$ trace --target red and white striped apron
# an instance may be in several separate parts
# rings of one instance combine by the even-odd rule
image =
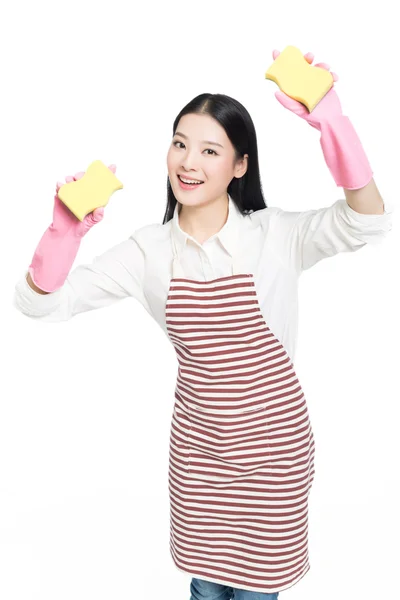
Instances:
[[[165,312],[167,330],[178,357],[178,371],[171,428],[169,470],[170,522],[171,526],[170,551],[176,567],[194,577],[241,589],[269,593],[285,590],[300,580],[309,571],[308,546],[308,497],[314,477],[314,439],[305,398],[289,356],[262,317],[252,273],[235,273],[234,261],[232,275],[207,281],[197,281],[178,276],[182,271],[176,253]]]

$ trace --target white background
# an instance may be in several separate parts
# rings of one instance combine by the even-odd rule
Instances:
[[[128,301],[57,324],[39,324],[11,306],[15,283],[26,271],[40,237],[51,222],[56,182],[85,169],[95,159],[115,164],[124,188],[111,197],[103,220],[86,235],[74,265],[89,261],[146,223],[161,223],[166,205],[167,157],[175,115],[195,96],[204,92],[224,93],[237,99],[249,110],[257,130],[261,176],[267,205],[298,211],[330,205],[345,194],[337,188],[323,159],[318,132],[279,104],[274,95],[278,86],[264,78],[274,50],[290,44],[315,54],[315,62],[327,62],[339,78],[335,89],[367,152],[378,188],[385,200],[395,208],[399,193],[398,25],[392,1],[366,2],[184,2],[147,3],[86,1],[37,2],[14,2],[1,9],[2,92],[1,97],[1,232],[0,529],[0,597],[5,600],[85,600],[156,598],[163,600],[188,600],[190,577],[176,569],[169,554],[168,446],[177,364],[174,349],[155,321],[138,303]],[[399,257],[398,226],[395,213],[393,229],[382,244],[320,261],[300,279],[300,322],[296,369],[306,394],[316,442],[316,476],[310,498],[310,572],[297,584],[279,595],[284,599],[398,598],[399,527]]]

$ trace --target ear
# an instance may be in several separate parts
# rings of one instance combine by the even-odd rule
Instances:
[[[235,177],[240,178],[246,173],[248,166],[248,154],[245,154],[243,158],[238,161],[237,164],[235,171]]]

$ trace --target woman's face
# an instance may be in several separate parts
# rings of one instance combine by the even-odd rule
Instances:
[[[186,114],[180,120],[167,155],[168,174],[173,192],[178,202],[184,205],[197,205],[206,204],[222,197],[226,197],[226,190],[233,177],[240,177],[245,174],[247,167],[247,155],[234,166],[234,149],[224,130],[217,121],[208,115]],[[188,179],[199,180],[205,182],[187,191],[181,188],[178,178],[179,174]]]

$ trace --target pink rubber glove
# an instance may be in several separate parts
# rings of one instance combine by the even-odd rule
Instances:
[[[98,208],[86,216],[82,222],[62,203],[58,196],[58,189],[65,184],[57,182],[54,200],[53,221],[43,235],[36,249],[28,270],[33,281],[37,287],[46,292],[53,292],[62,286],[67,278],[79,249],[82,238],[95,224],[101,221],[104,215],[104,207]],[[85,172],[80,172],[73,176],[66,176],[66,182],[77,180],[83,176]],[[110,165],[110,170],[115,173],[116,165]]]
[[[339,99],[333,86],[317,105],[311,113],[302,103],[296,101],[280,91],[275,93],[277,100],[286,108],[299,116],[321,132],[320,142],[326,163],[337,185],[349,190],[362,188],[369,183],[373,175],[369,162],[356,132],[348,117],[343,115]],[[304,57],[310,65],[314,58],[313,53],[307,53]],[[329,71],[330,66],[325,63],[319,63],[313,66],[321,67]],[[274,61],[280,53],[278,50],[273,50]],[[331,73],[335,82],[339,79],[335,73]]]

